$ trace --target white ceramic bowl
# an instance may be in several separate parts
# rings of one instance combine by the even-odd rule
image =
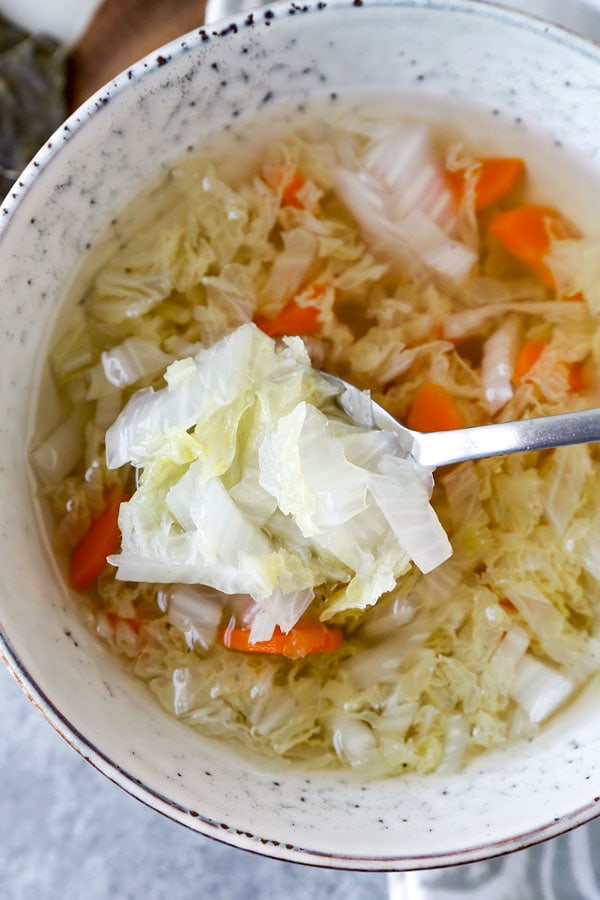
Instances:
[[[85,629],[38,533],[25,462],[36,368],[51,322],[86,248],[138,187],[170,159],[201,143],[205,135],[251,118],[264,104],[306,105],[317,92],[330,104],[359,90],[414,93],[419,102],[432,96],[451,103],[477,103],[486,122],[505,124],[516,144],[531,133],[540,133],[553,170],[561,159],[564,178],[546,183],[551,199],[559,195],[567,210],[593,227],[597,194],[591,188],[595,171],[599,178],[598,137],[600,133],[600,50],[589,42],[506,9],[458,0],[338,1],[301,6],[277,5],[184,37],[132,67],[92,99],[56,133],[25,172],[0,211],[1,469],[0,615],[3,658],[25,690],[58,731],[100,771],[147,804],[201,833],[277,858],[338,867],[391,870],[471,861],[525,846],[591,819],[600,809],[600,721],[595,684],[533,742],[481,757],[459,775],[402,778],[369,784],[347,773],[316,773],[249,763],[228,747],[203,738],[161,710],[142,683],[125,674],[116,659]],[[575,155],[593,174],[573,181],[568,163]]]

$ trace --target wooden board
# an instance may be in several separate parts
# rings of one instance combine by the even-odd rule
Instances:
[[[68,59],[67,78],[69,111],[73,110],[103,85],[134,62],[169,41],[201,25],[204,18],[206,0],[104,0],[76,45],[72,49]]]

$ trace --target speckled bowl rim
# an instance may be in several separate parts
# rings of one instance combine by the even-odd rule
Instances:
[[[443,867],[480,861],[524,849],[553,838],[588,822],[600,814],[598,798],[579,808],[531,831],[520,833],[508,839],[469,846],[456,851],[418,855],[364,856],[322,852],[282,843],[271,837],[246,833],[206,817],[175,802],[133,776],[79,732],[52,702],[41,687],[29,673],[4,633],[0,630],[0,657],[24,693],[59,735],[85,760],[114,783],[147,806],[194,831],[228,845],[280,860],[314,866],[361,871],[402,871]],[[249,25],[264,24],[265,7],[260,7],[260,14],[250,23],[251,10],[194,30],[157,49],[135,63],[97,91],[60,126],[25,169],[5,198],[0,208],[0,237],[9,224],[19,202],[73,133],[82,128],[115,96],[154,69],[166,65],[173,57],[187,52],[194,46],[226,36],[230,39]],[[528,29],[598,61],[600,70],[600,43],[533,15],[480,0],[365,0],[364,5],[375,8],[439,9],[495,18],[516,28]],[[304,15],[314,15],[326,6],[340,9],[364,6],[362,0],[336,0],[298,5],[281,0],[273,4],[269,24],[280,14],[292,12]]]

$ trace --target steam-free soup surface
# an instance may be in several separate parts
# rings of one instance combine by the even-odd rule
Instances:
[[[89,280],[83,300],[56,338],[49,360],[64,412],[56,429],[36,440],[31,457],[53,520],[53,542],[81,608],[97,633],[153,691],[159,703],[195,728],[264,753],[320,766],[351,766],[373,775],[455,770],[476,753],[532,734],[583,686],[597,667],[597,621],[600,604],[600,480],[596,447],[581,446],[462,464],[436,471],[410,470],[400,503],[386,503],[385,479],[408,463],[381,460],[402,455],[364,426],[343,419],[308,364],[346,378],[414,429],[438,430],[575,410],[599,404],[598,243],[542,195],[532,160],[491,154],[459,139],[448,127],[390,114],[341,116],[333,124],[321,120],[262,145],[236,175],[222,150],[176,164],[153,194],[162,214],[125,238]],[[206,390],[191,422],[148,414],[151,404],[168,403],[196,375]],[[277,368],[280,387],[247,375],[267,356]],[[265,575],[265,557],[286,562]],[[123,454],[110,449],[127,431]]]

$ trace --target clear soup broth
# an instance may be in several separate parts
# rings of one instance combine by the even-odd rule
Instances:
[[[319,767],[348,766],[374,776],[455,771],[474,755],[510,740],[529,738],[580,691],[598,667],[597,619],[600,606],[600,472],[596,446],[580,446],[474,462],[418,474],[421,495],[418,517],[407,492],[405,523],[377,507],[372,467],[357,505],[339,512],[351,488],[333,479],[327,490],[314,488],[320,447],[297,441],[302,498],[272,487],[259,463],[267,427],[257,417],[261,390],[222,402],[218,417],[158,435],[140,422],[125,463],[108,468],[105,434],[139,390],[172,391],[185,381],[191,360],[251,324],[260,352],[280,352],[288,337],[300,339],[313,365],[367,390],[401,421],[418,430],[438,430],[596,407],[600,394],[597,267],[598,245],[588,173],[562,151],[499,121],[434,106],[412,115],[410,101],[386,101],[367,112],[361,101],[326,116],[316,110],[297,123],[231,134],[174,164],[116,219],[78,274],[51,338],[31,455],[44,528],[81,614],[168,710],[202,732],[275,756]],[[202,488],[212,479],[232,506],[206,506],[202,527],[196,511],[175,513],[164,498],[195,462],[202,463]],[[243,590],[245,574],[258,560],[239,535],[249,533],[283,563],[269,595]],[[179,582],[167,550],[193,534],[199,577]],[[452,555],[430,564],[424,519],[446,533]],[[348,443],[353,424],[328,424],[328,440]],[[311,531],[301,505],[330,510]],[[223,384],[235,383],[235,366],[223,374]],[[233,508],[240,528],[223,514]],[[293,403],[312,404],[301,391]]]

